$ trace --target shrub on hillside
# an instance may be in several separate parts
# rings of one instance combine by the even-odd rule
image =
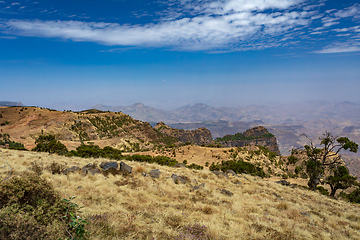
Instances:
[[[185,167],[192,169],[199,170],[203,170],[203,166],[195,164],[196,163],[193,163]]]
[[[358,186],[355,190],[348,194],[347,194],[343,191],[338,195],[346,199],[352,203],[356,203],[360,204],[360,187]]]
[[[153,157],[149,155],[140,155],[136,154],[128,157],[128,160],[135,161],[151,163],[156,163],[160,165],[167,166],[175,166],[178,162],[174,159],[164,156],[159,156]]]
[[[85,158],[97,158],[101,157],[106,158],[117,160],[121,160],[123,157],[120,150],[107,146],[102,149],[97,145],[87,145],[83,144],[76,148],[76,151],[73,150],[68,153],[67,156],[75,156]]]
[[[212,163],[210,167],[209,168],[211,171],[218,170],[225,172],[228,170],[232,170],[236,173],[239,174],[243,173],[250,174],[254,176],[256,176],[265,177],[266,175],[262,168],[254,165],[248,162],[246,162],[239,160],[237,161],[231,160],[227,161],[223,161],[220,163]]]
[[[61,141],[56,140],[55,135],[48,134],[46,135],[41,135],[36,139],[35,144],[36,144],[35,148],[32,149],[32,151],[42,152],[55,153],[61,155],[65,155],[69,152],[68,151],[65,145],[60,142]]]
[[[0,181],[0,239],[58,239],[68,237],[78,236],[76,231],[80,229],[74,229],[70,224],[74,225],[71,216],[76,216],[77,208],[71,203],[62,200],[53,188],[50,183],[33,173],[24,173],[20,176],[15,176],[5,181]]]

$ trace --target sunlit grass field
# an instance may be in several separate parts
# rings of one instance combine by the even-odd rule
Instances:
[[[207,170],[197,170],[167,167],[152,164],[123,161],[134,168],[131,175],[113,175],[73,173],[67,175],[50,173],[49,167],[53,162],[65,167],[77,166],[81,168],[89,163],[98,164],[109,159],[97,159],[71,158],[43,153],[16,151],[3,149],[1,153],[12,169],[12,176],[19,175],[25,171],[35,171],[51,183],[64,199],[75,195],[74,202],[83,207],[81,216],[89,221],[86,227],[89,239],[337,239],[360,239],[360,206],[340,200],[335,200],[311,191],[283,186],[272,181],[244,174],[236,176],[220,177]],[[153,169],[159,169],[161,173],[160,179],[143,175]],[[185,184],[177,183],[171,178],[172,173],[187,179]],[[8,167],[0,168],[2,178],[7,177]],[[232,197],[222,193],[222,188],[232,192]],[[0,153],[0,164],[3,166]]]

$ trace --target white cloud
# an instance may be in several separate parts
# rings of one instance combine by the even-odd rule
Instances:
[[[333,31],[335,37],[346,37],[352,27],[335,30],[332,26],[340,24],[343,18],[350,17],[356,17],[360,8],[360,3],[341,10],[330,10],[319,14],[318,7],[324,5],[325,1],[303,0],[176,0],[169,0],[163,3],[169,6],[166,11],[160,14],[160,18],[157,22],[140,25],[136,25],[100,22],[70,21],[19,20],[15,19],[0,22],[0,31],[12,35],[68,39],[68,40],[94,42],[106,45],[128,47],[160,47],[187,50],[207,50],[211,52],[220,52],[237,51],[253,49],[261,49],[298,43],[301,39],[313,40],[317,36]],[[344,48],[336,47],[318,51],[320,53],[324,52]],[[351,29],[354,35],[359,28]],[[315,22],[310,29],[305,29]],[[346,48],[351,50],[357,48]]]
[[[188,8],[201,13],[189,18],[184,17],[174,20],[163,20],[156,24],[151,23],[143,25],[121,25],[116,23],[92,22],[70,21],[10,20],[4,23],[6,27],[5,32],[20,35],[53,38],[60,38],[78,41],[86,41],[109,45],[152,47],[166,47],[191,50],[208,50],[228,48],[240,48],[256,41],[254,48],[261,48],[268,45],[272,45],[275,40],[263,41],[263,38],[268,39],[272,37],[291,32],[296,27],[302,27],[308,24],[313,13],[305,11],[287,10],[287,8],[303,2],[303,0],[250,0],[204,1],[200,2],[196,1],[180,0],[181,5],[187,4]],[[267,13],[261,11],[268,9],[272,9]]]
[[[353,46],[345,45],[341,46],[342,45],[338,46],[334,46],[328,47],[324,49],[319,51],[315,51],[314,53],[326,54],[333,53],[347,53],[356,52],[360,52],[360,46]]]
[[[336,17],[345,18],[349,17],[360,16],[360,4],[354,4],[354,5],[350,7],[343,10],[340,10],[334,13],[334,14]]]

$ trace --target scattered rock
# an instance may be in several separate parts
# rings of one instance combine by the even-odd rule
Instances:
[[[183,183],[181,184],[185,184],[188,179],[186,176],[179,176],[175,174],[172,174],[171,178],[173,179],[176,184]]]
[[[243,184],[239,181],[237,181],[233,183],[236,184],[240,185]]]
[[[310,214],[306,212],[299,212],[303,215],[311,218]]]
[[[200,189],[205,187],[205,183],[203,183],[197,186],[193,186],[193,189],[196,190]]]
[[[113,168],[117,170],[118,168],[118,163],[114,161],[112,162],[104,162],[100,164],[100,167],[105,171],[111,168]]]
[[[277,183],[285,186],[289,186],[291,184],[285,180],[280,180],[275,183]]]
[[[89,163],[91,164],[88,164],[82,168],[82,173],[87,174],[88,174],[89,171],[92,170],[96,169],[96,167],[93,163]]]
[[[143,172],[142,171],[142,175],[145,177],[150,177],[147,173]]]
[[[131,167],[125,163],[124,162],[120,162],[120,171],[122,171],[122,172],[131,174],[132,172],[132,167]]]
[[[220,193],[225,194],[223,195],[231,196],[229,197],[233,196],[233,193],[231,191],[224,189],[216,189],[220,191]]]
[[[149,173],[149,175],[153,178],[159,178],[161,174],[161,173],[159,169],[153,169],[155,170],[151,170]]]
[[[76,166],[73,166],[70,168],[65,169],[62,173],[65,175],[67,175],[67,174],[72,172],[76,172],[80,170],[80,168]]]
[[[77,189],[83,189],[83,187],[82,186],[78,186]]]
[[[214,174],[220,177],[221,176],[226,177],[224,178],[229,178],[228,175],[222,172],[218,171],[214,170],[216,171],[213,171]]]
[[[228,175],[237,176],[237,174],[232,170],[227,170],[226,173]]]
[[[86,172],[92,175],[99,174],[102,172],[97,168],[93,169],[86,170],[88,171]]]

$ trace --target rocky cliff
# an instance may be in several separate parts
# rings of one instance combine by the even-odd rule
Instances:
[[[185,143],[189,142],[196,145],[209,144],[213,142],[213,139],[211,133],[208,129],[204,128],[200,128],[195,130],[191,130],[175,129],[168,126],[164,123],[160,121],[154,128],[158,130],[160,133],[177,138],[182,142]]]
[[[216,141],[220,144],[225,147],[243,147],[247,145],[259,145],[267,147],[270,151],[274,152],[280,155],[280,151],[277,142],[276,138],[273,134],[269,133],[267,129],[261,126],[259,126],[248,130],[243,133],[238,133],[234,135],[227,135],[222,138],[218,138]]]

